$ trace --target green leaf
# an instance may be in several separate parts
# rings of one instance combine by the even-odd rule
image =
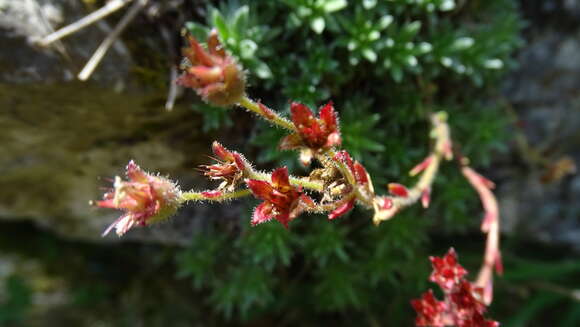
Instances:
[[[395,82],[399,83],[402,81],[403,77],[403,72],[402,68],[398,65],[393,65],[390,70],[391,76]]]
[[[525,306],[516,312],[514,312],[510,319],[505,325],[508,327],[521,327],[528,326],[535,316],[538,315],[541,310],[545,310],[549,307],[553,305],[557,302],[562,300],[562,296],[550,293],[540,293],[527,300]]]
[[[226,23],[224,18],[220,12],[219,10],[215,9],[212,10],[212,16],[211,14],[213,25],[216,27],[219,34],[222,40],[222,41],[226,42],[230,39],[231,35],[229,28]]]
[[[377,0],[363,0],[363,7],[368,10],[369,9],[371,9],[375,7],[377,3]]]
[[[249,13],[249,8],[246,4],[237,9],[234,14],[232,20],[232,24],[234,27],[236,31],[242,31],[246,29],[247,29]]]
[[[241,41],[239,45],[240,49],[240,56],[243,58],[248,59],[253,57],[258,47],[256,43],[253,40],[245,39]]]
[[[325,27],[325,19],[322,17],[320,16],[313,18],[310,24],[312,30],[318,34],[320,34],[324,31]]]
[[[346,0],[323,0],[324,4],[323,5],[323,9],[326,13],[330,13],[338,11],[344,9],[347,5],[348,4]]]
[[[376,62],[377,58],[377,54],[371,49],[370,48],[366,48],[362,50],[362,52],[363,56],[369,61],[373,63]]]
[[[389,15],[384,15],[379,21],[378,27],[382,30],[387,28],[392,23],[394,19],[393,16]]]

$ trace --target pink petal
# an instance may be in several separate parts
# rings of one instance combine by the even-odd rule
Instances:
[[[327,141],[326,146],[328,147],[337,146],[341,144],[341,137],[339,132],[334,132],[330,134],[329,134],[327,138]]]
[[[229,151],[218,142],[214,141],[212,144],[212,149],[214,154],[220,159],[224,161],[231,161],[233,160],[232,155],[233,154]]]
[[[299,128],[300,124],[301,125],[309,126],[315,118],[311,110],[306,106],[300,103],[292,102],[291,105],[291,119],[295,126]]]
[[[219,82],[223,81],[222,80],[222,74],[223,72],[221,68],[217,66],[212,67],[198,66],[193,66],[188,69],[188,72],[197,78],[202,85]]]
[[[332,101],[329,101],[320,111],[319,115],[320,117],[324,122],[326,126],[327,130],[332,131],[336,129],[337,127],[337,120],[335,111],[333,105]]]
[[[234,161],[238,169],[244,171],[246,168],[246,163],[245,161],[239,153],[235,152],[233,152],[232,155],[234,159]]]
[[[252,226],[266,222],[272,219],[273,218],[272,213],[272,206],[267,202],[262,202],[259,206],[255,208],[252,218],[251,223]]]
[[[282,188],[291,187],[290,183],[289,182],[289,175],[287,167],[282,167],[273,171],[271,177],[272,183],[275,188]]]
[[[255,180],[249,179],[250,180],[246,180],[246,183],[254,195],[259,198],[263,200],[267,200],[271,198],[271,194],[273,193],[273,187],[267,182],[259,180]]]
[[[349,211],[353,208],[355,202],[354,199],[349,201],[348,201],[338,207],[329,214],[328,219],[332,220],[339,217],[343,215]]]
[[[146,182],[147,180],[147,174],[132,160],[131,160],[126,167],[126,176],[132,181],[142,182]]]
[[[355,162],[353,166],[354,170],[355,177],[356,181],[362,185],[366,185],[369,181],[368,174],[365,168],[359,162]]]
[[[192,64],[196,64],[199,63],[206,66],[212,66],[214,65],[214,61],[210,58],[206,51],[205,51],[194,37],[190,35],[188,39],[190,45],[191,51],[193,51],[194,58],[190,58],[196,60],[192,60]]]

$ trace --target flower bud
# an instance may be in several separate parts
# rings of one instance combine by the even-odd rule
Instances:
[[[207,52],[192,35],[188,36],[189,46],[183,50],[183,55],[185,56],[187,64],[181,66],[184,72],[178,79],[177,83],[185,87],[193,88],[207,103],[219,106],[230,106],[239,102],[244,95],[245,91],[245,77],[241,67],[239,66],[234,58],[226,53],[218,38],[217,32],[215,30],[210,33],[207,42]]]
[[[145,172],[131,160],[126,168],[127,181],[123,180],[117,176],[114,183],[114,188],[105,193],[102,201],[97,201],[96,205],[100,207],[124,210],[126,212],[111,224],[101,236],[107,235],[115,227],[116,233],[121,236],[134,226],[144,226],[167,219],[175,213],[180,205],[180,196],[181,192],[178,186],[173,182],[163,177],[152,175]]]
[[[235,188],[241,180],[245,169],[247,165],[245,161],[239,153],[228,150],[215,140],[212,145],[212,149],[216,157],[213,159],[217,162],[212,165],[201,165],[199,170],[203,171],[204,175],[213,180],[222,180],[222,182],[218,188],[218,190],[225,190],[228,192],[233,192]]]
[[[341,138],[338,126],[337,116],[332,103],[333,102],[329,102],[320,109],[318,119],[307,106],[294,102],[291,105],[291,118],[297,132],[289,135],[282,140],[280,144],[280,149],[286,149],[307,148],[309,151],[302,161],[305,165],[309,164],[312,156],[312,151],[317,151],[321,149],[327,149],[341,144]]]

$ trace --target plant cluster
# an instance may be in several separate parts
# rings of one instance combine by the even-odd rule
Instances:
[[[291,177],[287,167],[281,167],[269,172],[258,171],[242,154],[227,149],[217,142],[212,143],[216,163],[200,167],[206,177],[221,182],[217,188],[204,191],[183,191],[169,179],[146,173],[131,161],[127,167],[128,182],[116,177],[113,189],[105,194],[103,201],[96,202],[97,206],[125,210],[124,214],[105,231],[104,236],[114,227],[120,237],[134,226],[146,226],[168,218],[187,201],[224,201],[251,195],[264,201],[255,208],[251,223],[255,225],[275,219],[288,229],[289,223],[306,212],[327,214],[330,220],[343,216],[357,205],[374,211],[373,222],[377,225],[393,217],[405,208],[420,201],[425,209],[429,206],[432,186],[442,161],[453,159],[455,153],[462,172],[479,194],[486,211],[482,229],[487,235],[486,256],[475,288],[462,279],[464,270],[460,267],[435,268],[446,272],[437,272],[446,279],[450,270],[463,272],[457,277],[449,277],[445,284],[452,297],[460,293],[464,299],[469,297],[490,304],[493,276],[491,265],[501,266],[499,247],[499,216],[495,199],[490,190],[493,184],[472,170],[467,159],[459,155],[453,144],[445,112],[430,113],[432,145],[432,152],[410,171],[410,175],[419,177],[416,183],[410,188],[398,183],[388,183],[389,195],[380,195],[375,192],[372,179],[365,167],[341,147],[342,142],[337,113],[331,101],[321,107],[317,116],[304,103],[292,102],[290,106],[290,120],[262,103],[251,100],[246,94],[246,77],[242,68],[220,43],[217,31],[211,31],[205,48],[192,36],[188,37],[189,46],[183,50],[185,60],[182,66],[183,73],[177,82],[182,86],[194,89],[203,100],[215,106],[244,108],[270,123],[290,133],[279,141],[279,149],[298,151],[301,164],[312,168],[314,159],[317,164],[306,177]],[[478,306],[473,314],[461,313],[467,309],[458,305],[446,307],[428,296],[421,302],[413,302],[420,315],[417,325],[448,326],[448,320],[465,327],[492,326],[482,317],[483,310]],[[470,288],[448,285],[452,281],[456,283],[465,282]],[[444,262],[455,262],[450,253]]]

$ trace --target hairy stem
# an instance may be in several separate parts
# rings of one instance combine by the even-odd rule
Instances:
[[[387,209],[380,209],[377,204],[381,199],[378,197],[375,198],[375,215],[373,219],[374,223],[378,225],[382,222],[391,218],[402,209],[414,204],[420,200],[424,192],[429,192],[437,175],[441,160],[444,158],[448,160],[452,159],[450,132],[447,123],[447,115],[443,111],[432,115],[431,119],[432,123],[432,135],[435,139],[435,144],[431,155],[431,159],[428,166],[422,172],[420,178],[414,186],[408,190],[407,196],[395,196],[383,197],[383,199],[388,199],[392,202],[392,206]]]
[[[207,195],[212,192],[199,192],[191,191],[182,193],[180,198],[180,202],[195,201],[211,201],[220,202],[226,200],[234,199],[243,197],[248,196],[252,194],[249,189],[245,189],[227,193],[225,192],[218,195]]]
[[[292,122],[289,120],[283,117],[275,111],[268,108],[255,102],[246,96],[243,96],[238,105],[247,109],[248,110],[253,112],[264,119],[278,126],[293,132],[297,131],[296,130]]]

